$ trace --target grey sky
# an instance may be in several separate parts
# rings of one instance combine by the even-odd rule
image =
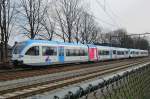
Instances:
[[[97,18],[99,22],[104,28],[115,29],[120,26],[121,27],[126,28],[128,32],[133,33],[139,33],[146,32],[150,32],[150,11],[149,13],[150,5],[150,0],[106,0],[106,13],[104,11],[100,6],[96,0],[92,0],[88,0],[88,1],[90,5],[91,11]],[[107,22],[115,25],[116,26],[112,26],[100,21],[99,19],[101,19]],[[104,0],[98,0],[102,5],[104,4]],[[107,12],[109,14],[106,14]]]
[[[105,29],[109,31],[109,30],[113,30],[119,28],[124,28],[130,33],[139,33],[150,32],[150,11],[149,13],[150,5],[150,0],[105,0],[106,2],[106,7],[105,12],[103,8],[104,8],[104,0],[84,0],[87,2],[86,9],[87,7],[88,11],[91,11],[92,15],[96,17],[95,18],[100,25],[101,26]],[[17,36],[12,37],[12,40],[9,41],[9,43],[13,44],[14,40],[17,41],[19,41],[24,40],[24,36],[23,38],[21,34],[20,36],[15,37]],[[101,6],[97,3],[100,2]]]

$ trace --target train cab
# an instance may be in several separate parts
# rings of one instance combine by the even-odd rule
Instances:
[[[27,41],[16,44],[12,53],[12,61],[15,65],[20,64],[22,64],[34,66],[41,66],[55,64],[71,63],[78,62],[83,62],[88,61],[88,49],[87,45],[71,43],[62,43],[53,41],[39,40],[27,40]]]
[[[23,51],[26,47],[27,43],[26,45],[26,42],[20,42],[16,44],[15,45],[13,48],[11,60],[14,65],[22,64],[23,63],[23,59],[24,55],[23,57]]]
[[[53,42],[38,40],[28,40],[24,42],[22,42],[20,43],[15,46],[13,51],[12,53],[13,55],[11,60],[12,60],[14,64],[20,64],[20,63],[22,64],[35,66],[48,65],[52,63],[53,63],[53,64],[58,62],[57,55],[58,57],[58,44],[57,42]]]

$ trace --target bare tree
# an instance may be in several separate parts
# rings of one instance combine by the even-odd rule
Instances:
[[[104,43],[102,44],[107,43],[111,41],[110,39],[110,35],[107,35],[109,34],[102,32],[104,33],[100,33],[98,36],[98,43]]]
[[[27,32],[26,35],[28,37],[31,39],[34,39],[37,34],[42,30],[43,26],[41,24],[45,16],[45,14],[47,10],[47,5],[45,5],[43,4],[43,0],[19,0],[21,1],[20,6],[21,4],[21,8],[20,11],[19,11],[22,16],[23,20],[24,20],[24,24],[19,26],[21,26],[21,28],[22,28]],[[21,22],[23,23],[22,20]]]
[[[133,44],[132,42],[133,48],[139,49],[142,49],[147,50],[149,48],[149,44],[148,40],[144,38],[139,36],[140,37],[134,37],[132,38]]]
[[[98,26],[93,17],[94,16],[92,16],[86,12],[84,12],[83,15],[81,24],[82,24],[80,28],[82,28],[82,30],[80,34],[81,38],[80,36],[81,40],[81,43],[92,43],[97,42],[97,37],[98,35],[101,31],[100,27],[98,27]]]
[[[139,37],[133,36],[128,35],[127,31],[123,29],[116,29],[118,30],[111,31],[107,33],[103,34],[103,35],[105,39],[103,39],[103,43],[106,43],[112,46],[119,47],[130,48],[143,49],[147,49],[149,48],[149,44],[147,40],[143,38]]]
[[[83,31],[83,24],[84,14],[82,13],[84,13],[83,9],[80,9],[80,10],[75,22],[74,23],[73,34],[73,38],[74,42],[77,42],[78,43],[82,41],[81,38],[82,40],[81,35]]]
[[[82,31],[82,27],[81,29],[82,22],[81,24],[82,18],[81,19],[82,16],[80,14],[76,21],[74,26],[75,26],[74,30],[75,36],[74,35],[75,42],[79,43],[80,41],[80,34]]]
[[[111,36],[114,41],[115,39],[115,42],[114,43],[118,44],[119,47],[132,48],[133,48],[133,39],[129,36],[128,35],[126,30],[122,29],[118,29],[114,31],[113,30],[113,35]],[[115,45],[116,44],[114,44],[114,45]]]
[[[41,24],[42,24],[46,32],[46,34],[44,35],[40,35],[42,36],[46,39],[47,39],[51,41],[53,38],[54,34],[57,34],[55,32],[56,26],[56,22],[51,18],[49,13],[47,11],[46,15],[43,20]]]
[[[1,41],[0,39],[1,43],[0,41],[1,51],[1,56],[2,62],[6,62],[8,58],[8,43],[10,35],[12,32],[13,27],[15,23],[16,14],[15,11],[15,2],[10,0],[1,0],[0,3],[0,33]]]
[[[59,34],[58,35],[62,38],[63,38],[64,41],[72,42],[74,37],[73,38],[74,33],[73,35],[73,30],[75,22],[77,19],[78,15],[80,12],[81,4],[81,0],[57,0],[59,1],[55,4],[56,12],[57,17],[56,18],[59,24],[62,34],[63,35]]]

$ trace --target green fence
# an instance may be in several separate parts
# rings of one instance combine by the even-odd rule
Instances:
[[[150,65],[148,64],[143,66],[142,66],[138,68],[128,71],[125,72],[121,74],[118,74],[108,79],[104,79],[96,85],[97,84],[87,84],[89,85],[85,87],[87,88],[80,86],[77,87],[79,88],[75,88],[69,91],[66,92],[68,93],[63,96],[56,95],[52,98],[55,99],[150,99]]]
[[[97,90],[92,89],[92,86],[91,89],[88,91],[92,93],[89,93],[84,96],[84,95],[80,98],[93,99],[150,99],[150,66],[147,65],[147,66],[134,70],[133,71],[124,73],[122,76],[119,75],[113,78],[106,81],[105,80],[103,84],[102,82],[100,86],[99,84],[99,89]]]

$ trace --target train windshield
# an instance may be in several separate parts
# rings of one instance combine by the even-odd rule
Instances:
[[[25,47],[26,45],[26,43],[22,42],[23,43],[19,43],[14,46],[13,54],[20,54]]]

